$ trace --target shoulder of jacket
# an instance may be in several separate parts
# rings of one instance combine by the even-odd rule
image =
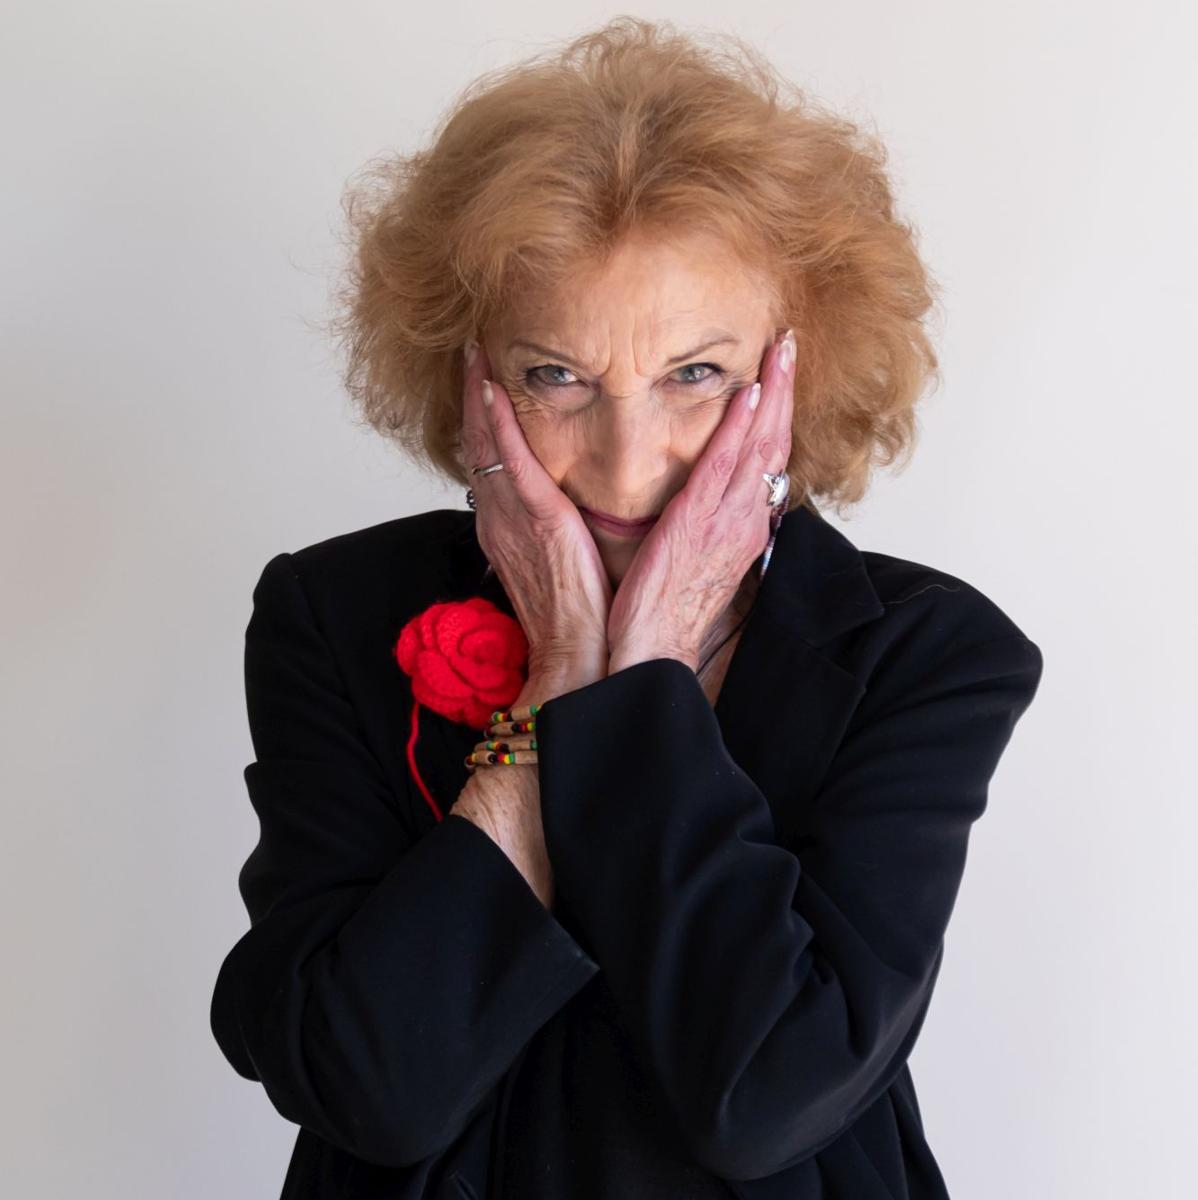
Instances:
[[[895,637],[923,633],[949,643],[967,644],[1012,639],[1031,641],[1023,629],[996,601],[971,582],[942,569],[877,551],[861,551],[862,559],[871,582],[885,610],[880,622]]]
[[[452,509],[436,509],[407,515],[329,537],[289,552],[291,559],[305,574],[337,567],[362,558],[371,559],[381,554],[389,554],[398,549],[424,549],[457,536],[463,530],[472,514],[467,511]]]
[[[299,584],[300,590],[312,604],[334,603],[339,609],[347,600],[358,611],[395,585],[410,586],[416,591],[443,576],[455,547],[459,546],[474,515],[467,510],[437,509],[392,519],[329,537],[296,549],[275,553],[261,570],[254,597]]]

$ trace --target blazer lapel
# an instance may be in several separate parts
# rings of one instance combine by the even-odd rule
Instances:
[[[812,507],[802,505],[787,512],[779,527],[771,560],[718,695],[714,710],[729,754],[762,791],[770,805],[778,832],[801,832],[801,811],[823,776],[850,717],[864,691],[864,685],[820,648],[853,628],[882,616],[885,610],[869,578],[860,551]]]

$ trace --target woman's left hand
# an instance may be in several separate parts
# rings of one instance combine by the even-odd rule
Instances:
[[[784,472],[789,459],[794,398],[794,340],[790,332],[767,351],[759,377],[761,392],[756,409],[749,407],[751,388],[739,390],[689,477],[646,536],[615,593],[608,617],[609,675],[635,663],[661,657],[674,657],[697,669],[705,637],[738,590],[747,570],[764,550],[769,538],[768,490],[762,474]]]

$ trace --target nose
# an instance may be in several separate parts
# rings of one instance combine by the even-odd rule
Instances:
[[[590,479],[588,495],[593,497],[592,503],[617,516],[636,517],[645,516],[659,509],[658,499],[669,471],[671,458],[669,417],[656,406],[651,396],[638,392],[617,397],[605,394],[596,406],[595,418],[587,439],[586,458]]]

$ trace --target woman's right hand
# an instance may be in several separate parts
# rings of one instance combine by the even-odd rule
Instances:
[[[574,504],[557,485],[528,446],[509,396],[499,383],[489,379],[492,370],[484,348],[470,341],[466,348],[461,442],[466,469],[503,462],[504,470],[473,477],[478,542],[506,591],[529,643],[528,687],[522,697],[534,690],[562,692],[606,676],[608,653],[606,628],[613,592],[594,539]],[[488,380],[493,403],[485,405],[483,380]],[[538,702],[550,698],[546,693],[536,695]]]

